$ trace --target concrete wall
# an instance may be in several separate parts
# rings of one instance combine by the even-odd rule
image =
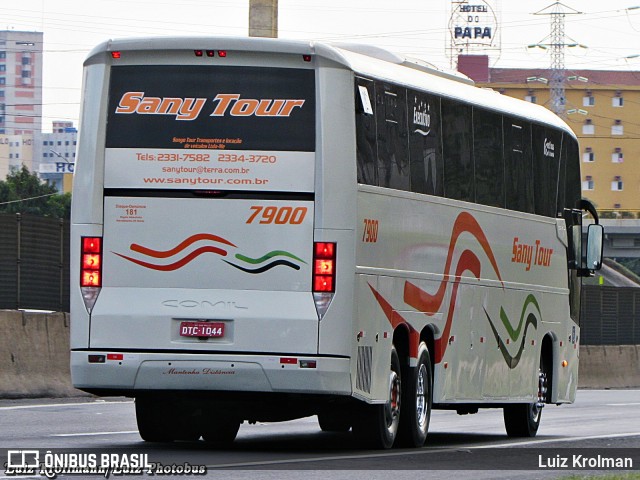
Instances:
[[[55,313],[47,314],[0,310],[0,398],[43,397],[54,397],[84,395],[80,391],[72,388],[69,371],[69,313]]]
[[[619,388],[640,387],[640,345],[621,345],[617,346],[581,346],[580,351],[579,384],[580,388]]]
[[[0,310],[0,398],[43,397],[57,397],[87,395],[71,386],[69,371],[69,313],[55,313],[47,314]],[[619,388],[640,387],[640,346],[582,346],[580,352],[579,386],[583,388]]]

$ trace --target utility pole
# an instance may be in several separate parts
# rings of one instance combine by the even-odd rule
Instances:
[[[278,27],[277,23],[278,17],[278,0],[249,0],[249,37],[261,37],[278,38]]]
[[[551,75],[550,84],[551,110],[559,116],[564,116],[566,100],[565,95],[565,47],[570,47],[579,46],[585,48],[585,46],[574,42],[566,43],[565,38],[565,16],[568,14],[581,14],[582,12],[577,11],[565,5],[558,1],[533,15],[549,15],[551,20],[551,30],[550,35],[546,37],[540,42],[534,45],[529,45],[529,48],[538,47],[546,49],[550,48],[551,60],[550,71]]]

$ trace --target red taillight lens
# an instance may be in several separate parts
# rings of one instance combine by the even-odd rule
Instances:
[[[206,50],[206,53],[207,57],[214,57],[215,55],[215,51],[213,50]]]
[[[333,260],[327,259],[316,259],[314,263],[314,273],[318,275],[333,275],[333,266],[334,268]]]
[[[120,59],[121,57],[121,52],[119,51],[112,51],[111,54],[112,58],[115,59]]]
[[[83,254],[82,259],[82,270],[100,270],[101,259],[99,255],[95,254]]]
[[[227,51],[225,50],[218,50],[218,56],[223,58],[227,56]]]
[[[313,292],[335,292],[336,244],[331,242],[316,242],[314,246]]]
[[[82,237],[81,242],[81,279],[80,277],[81,287],[101,287],[102,241],[102,237]]]
[[[314,257],[320,259],[334,259],[335,255],[335,243],[323,242],[317,242],[313,245],[315,246],[314,251]]]
[[[85,271],[83,270],[82,274],[81,287],[101,287],[101,280],[99,271]]]
[[[333,276],[315,275],[314,278],[314,292],[334,292],[334,287]]]
[[[101,253],[101,237],[82,237],[82,250],[83,254],[86,253]]]
[[[194,50],[194,53],[196,57],[202,57],[204,52],[202,51],[204,50]]]

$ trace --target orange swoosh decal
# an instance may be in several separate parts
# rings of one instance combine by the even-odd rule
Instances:
[[[205,246],[195,250],[181,259],[171,264],[165,265],[157,265],[114,252],[112,252],[123,258],[146,268],[161,271],[171,271],[179,269],[200,255],[206,253],[215,253],[226,257],[227,252],[219,248],[211,246]]]
[[[436,364],[441,362],[447,347],[450,334],[453,317],[455,311],[458,288],[461,276],[463,272],[468,271],[472,272],[477,278],[480,278],[481,269],[481,265],[477,256],[469,250],[462,251],[456,270],[456,273],[451,297],[449,307],[446,323],[441,336],[435,340],[434,359]]]
[[[442,280],[435,294],[430,294],[408,281],[405,282],[404,293],[404,300],[406,304],[427,315],[432,316],[441,309],[444,299],[447,285],[452,279],[450,272],[454,251],[459,237],[462,233],[467,232],[474,236],[481,246],[489,260],[499,280],[503,284],[496,260],[487,238],[476,219],[470,214],[466,212],[461,212],[454,223]],[[434,355],[436,363],[440,363],[445,353],[450,335],[453,318],[455,312],[457,295],[460,280],[463,273],[468,270],[479,279],[481,274],[481,263],[476,254],[467,249],[460,255],[453,280],[453,285],[446,322],[441,335],[435,342]],[[382,296],[369,285],[377,301],[394,329],[401,323],[407,324],[413,334],[413,329],[393,308]]]
[[[465,232],[471,233],[478,241],[489,259],[500,282],[503,284],[496,260],[485,234],[475,218],[470,214],[466,212],[462,212],[457,218],[454,224],[446,261],[444,271],[444,277],[437,291],[434,295],[429,294],[413,284],[409,281],[405,282],[404,299],[407,304],[428,315],[432,315],[439,310],[444,299],[447,284],[450,280],[450,270],[455,246],[460,235]]]
[[[137,244],[131,244],[130,249],[136,252],[155,258],[167,258],[179,253],[194,243],[201,240],[208,240],[228,245],[236,248],[236,245],[221,237],[215,235],[204,233],[196,234],[189,237],[175,247],[169,250],[163,251],[154,250]]]

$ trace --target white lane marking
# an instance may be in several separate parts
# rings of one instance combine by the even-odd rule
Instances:
[[[58,407],[68,407],[79,406],[92,405],[119,404],[126,404],[133,403],[133,401],[113,401],[109,402],[105,401],[99,401],[97,402],[86,402],[70,403],[48,404],[23,405],[17,406],[0,406],[0,410],[16,410],[37,408]]]
[[[636,406],[640,405],[640,402],[636,402],[634,403],[616,403],[606,404],[606,406]]]
[[[430,447],[417,450],[413,450],[354,455],[319,457],[312,457],[296,459],[288,459],[239,463],[235,463],[212,465],[206,465],[210,469],[237,467],[250,467],[264,465],[273,465],[317,462],[341,460],[349,460],[374,458],[436,454],[440,454],[444,452],[453,452],[465,449],[469,450],[506,447],[558,442],[572,442],[580,440],[585,440],[607,438],[614,438],[640,436],[640,432],[631,432],[629,433],[575,437],[554,438],[548,439],[504,443],[479,446],[475,445],[461,445],[450,448],[444,448]]]
[[[90,436],[111,435],[128,434],[139,433],[136,429],[135,431],[127,431],[105,432],[92,432],[74,433],[52,434],[49,436],[56,437],[65,437],[86,436]]]

